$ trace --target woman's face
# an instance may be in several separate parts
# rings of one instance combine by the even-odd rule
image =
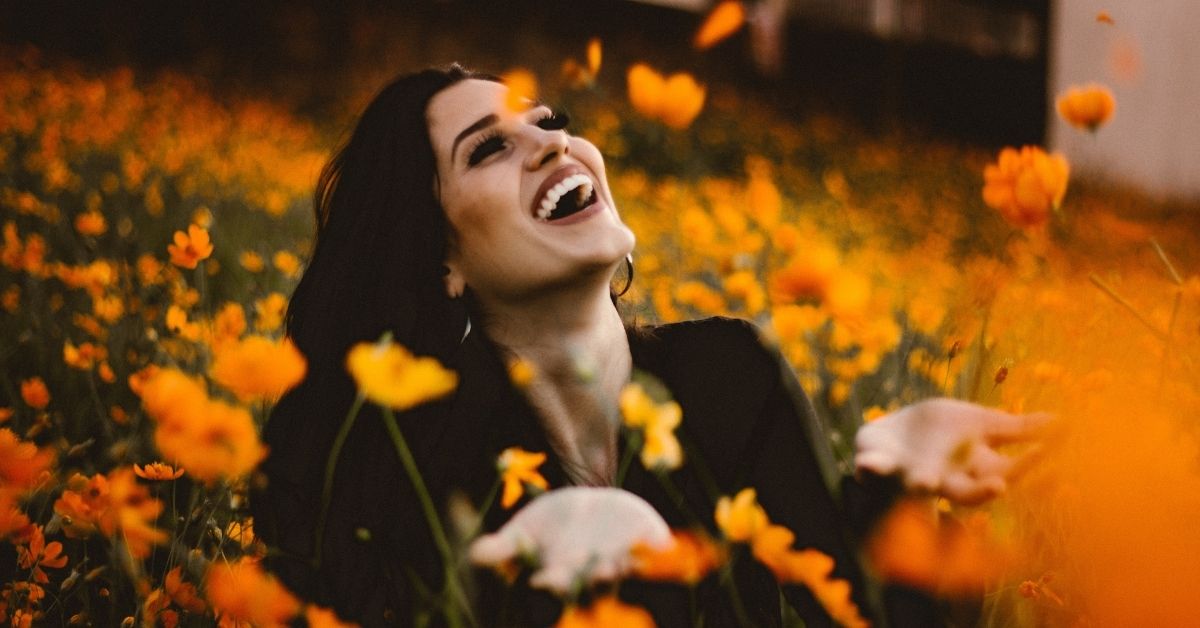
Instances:
[[[602,156],[594,145],[561,129],[563,120],[541,105],[514,113],[505,103],[508,87],[492,81],[464,79],[433,96],[426,111],[437,167],[435,190],[453,231],[446,267],[451,270],[446,283],[453,297],[464,283],[484,300],[520,298],[574,284],[584,277],[609,273],[633,249],[634,235],[619,219],[607,184]]]

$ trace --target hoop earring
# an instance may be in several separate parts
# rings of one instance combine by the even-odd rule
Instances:
[[[634,267],[632,253],[628,253],[625,257],[625,263],[627,270],[627,278],[623,287],[620,291],[615,293],[615,296],[620,297],[624,295],[631,287],[634,277]]]

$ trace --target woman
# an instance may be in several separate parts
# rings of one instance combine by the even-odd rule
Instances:
[[[726,495],[753,485],[771,518],[797,532],[797,547],[815,547],[836,559],[835,576],[851,580],[859,607],[874,614],[847,535],[857,534],[894,493],[896,482],[974,502],[1001,491],[1008,460],[987,446],[996,440],[1022,437],[1031,421],[945,400],[913,405],[860,430],[858,464],[862,477],[846,481],[845,516],[826,488],[819,462],[821,438],[813,412],[777,353],[763,348],[750,324],[724,318],[643,329],[626,329],[610,295],[610,280],[632,251],[635,236],[621,221],[607,185],[602,157],[594,145],[565,131],[565,118],[531,102],[510,109],[505,85],[454,66],[401,77],[383,90],[365,111],[352,136],[323,171],[315,199],[318,229],[312,260],[288,307],[289,333],[310,361],[309,377],[279,403],[267,427],[266,486],[253,499],[257,531],[274,549],[270,565],[293,590],[365,625],[404,624],[421,608],[423,591],[438,590],[442,571],[426,524],[377,413],[365,406],[337,461],[328,520],[319,536],[316,522],[330,443],[356,393],[343,365],[349,346],[387,332],[418,354],[431,355],[459,373],[460,383],[453,397],[413,409],[398,419],[436,504],[443,505],[458,491],[479,505],[496,479],[495,456],[510,445],[550,454],[542,470],[552,486],[613,484],[622,447],[615,400],[635,367],[660,377],[683,408],[682,440],[689,444],[689,463],[672,475],[684,497],[682,509],[647,472],[634,465],[621,486],[647,499],[672,526],[688,525],[687,512],[712,513],[712,490]],[[515,592],[485,577],[477,594],[484,623],[543,624],[553,622],[561,608],[554,599],[518,586]],[[757,625],[780,624],[779,588],[764,568],[743,560],[736,575],[746,612]],[[661,626],[688,622],[688,599],[681,587],[626,583],[621,595],[650,608]],[[731,625],[735,620],[731,599],[706,582],[699,595],[708,626]],[[787,599],[812,627],[830,622],[805,589],[785,587]],[[929,608],[896,597],[887,603],[895,623],[927,624]],[[531,363],[539,376],[521,393],[510,384],[505,365],[515,357]],[[948,452],[968,441],[976,445],[966,463],[950,467]],[[493,508],[484,527],[495,530],[512,512]]]

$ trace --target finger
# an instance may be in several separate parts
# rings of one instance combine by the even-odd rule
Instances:
[[[980,504],[1004,492],[1006,484],[1003,478],[998,477],[976,478],[961,472],[950,473],[943,481],[940,492],[946,498],[964,505],[971,506]]]
[[[1016,415],[996,410],[990,410],[984,418],[984,431],[989,443],[997,445],[1023,441],[1033,438],[1048,424],[1052,421],[1052,415],[1045,413],[1037,413],[1021,415]]]
[[[472,563],[478,565],[495,566],[515,557],[518,552],[518,545],[513,536],[502,533],[486,534],[477,539],[471,544],[468,554]]]
[[[977,478],[988,477],[1006,477],[1014,463],[1013,459],[984,445],[974,447],[967,465],[967,470],[969,474]]]
[[[1048,452],[1048,448],[1041,444],[1037,443],[1030,446],[1020,454],[1012,458],[1012,463],[1006,474],[1007,479],[1011,481],[1020,478],[1027,472],[1038,465]]]
[[[858,453],[855,458],[855,462],[856,470],[865,470],[883,476],[889,475],[895,472],[899,465],[895,457],[885,452],[877,450],[871,450]]]

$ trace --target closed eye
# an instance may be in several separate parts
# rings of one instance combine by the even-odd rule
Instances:
[[[491,155],[504,149],[505,144],[505,140],[503,136],[495,131],[484,135],[475,145],[469,153],[468,162],[468,166],[475,166]]]
[[[563,130],[570,124],[570,117],[564,112],[549,111],[548,113],[542,115],[535,123],[538,127],[547,130]]]

